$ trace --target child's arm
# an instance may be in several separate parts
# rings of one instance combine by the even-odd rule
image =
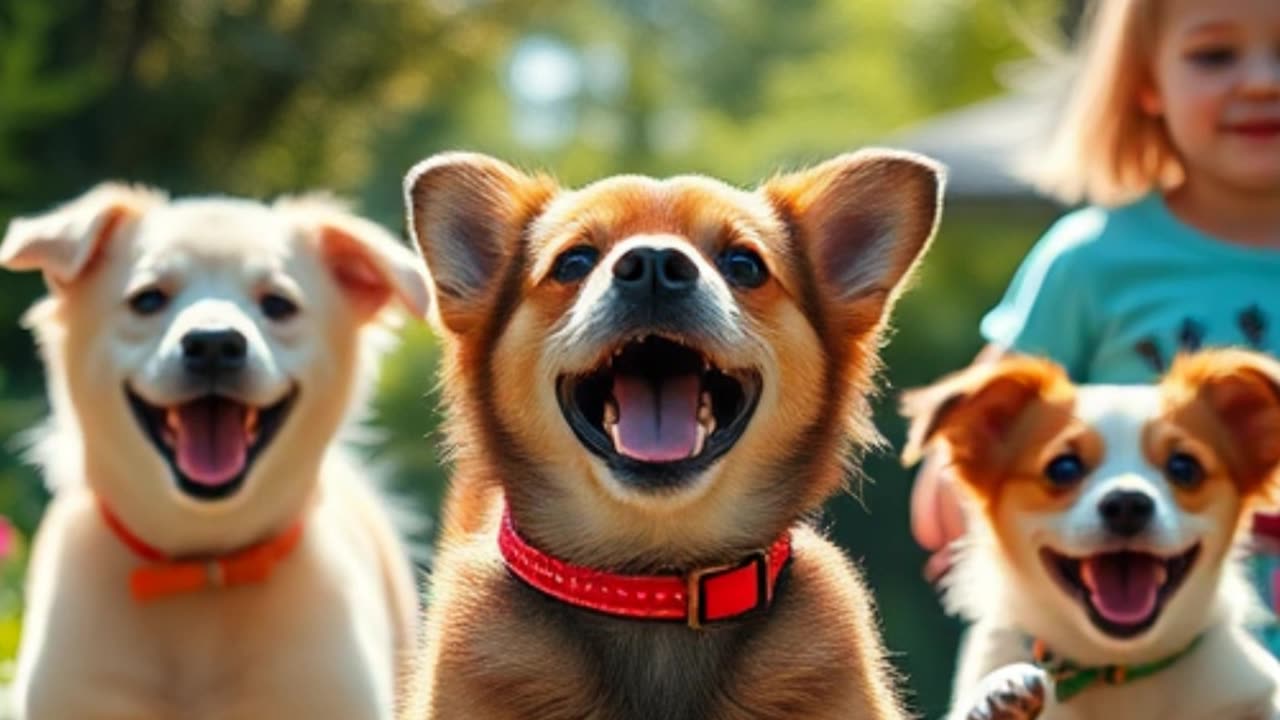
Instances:
[[[924,575],[929,582],[936,582],[950,568],[949,544],[965,533],[965,520],[946,461],[945,452],[936,448],[926,454],[916,477],[911,498],[911,524],[913,536],[922,547],[932,553],[925,566]],[[1005,355],[1006,351],[997,345],[989,344],[980,351],[973,361],[974,365],[995,362]]]

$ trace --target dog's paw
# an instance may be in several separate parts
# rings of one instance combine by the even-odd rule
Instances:
[[[1033,720],[1040,715],[1044,707],[1048,691],[1049,681],[1044,671],[1028,663],[1018,663],[1001,668],[985,676],[972,696],[973,701],[963,713],[953,713],[952,717],[958,720]]]

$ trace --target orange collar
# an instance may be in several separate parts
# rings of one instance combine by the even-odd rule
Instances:
[[[297,546],[304,528],[300,519],[280,534],[263,542],[230,554],[198,560],[175,560],[138,537],[103,503],[99,502],[100,513],[109,529],[136,555],[150,563],[132,571],[129,580],[131,594],[136,601],[143,603],[173,595],[212,589],[265,582],[269,577],[276,564],[286,558]]]

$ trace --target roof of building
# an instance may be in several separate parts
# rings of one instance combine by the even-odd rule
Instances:
[[[884,139],[886,144],[922,153],[938,160],[948,166],[948,194],[955,197],[1002,199],[1043,199],[1028,182],[1018,176],[1017,168],[1020,163],[1034,162],[1035,146],[1046,141],[1063,94],[1053,89],[1062,87],[1046,74],[1040,74],[1038,83],[1021,82],[1023,88],[945,113],[904,129]]]

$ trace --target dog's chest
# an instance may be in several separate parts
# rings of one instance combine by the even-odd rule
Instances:
[[[678,624],[624,621],[593,617],[580,625],[589,667],[595,669],[599,686],[609,694],[608,706],[617,720],[664,718],[671,720],[694,720],[708,717],[720,700],[720,695],[735,667],[735,651],[751,628],[742,625],[711,630],[695,631]]]
[[[95,564],[80,564],[62,579],[56,602],[34,603],[29,612],[30,627],[48,627],[40,646],[27,647],[16,693],[22,702],[40,710],[31,717],[74,717],[86,720],[107,717],[181,717],[188,720],[288,717],[324,718],[389,717],[392,702],[390,685],[392,653],[387,625],[373,612],[352,613],[350,607],[369,607],[363,596],[347,590],[358,583],[331,583],[314,556],[301,549],[266,584],[184,593],[139,604],[128,595],[128,573],[138,566],[137,559],[120,551]],[[99,546],[112,548],[107,538],[97,537]],[[88,553],[69,554],[73,561]],[[79,691],[66,693],[69,683]]]
[[[1277,710],[1275,683],[1255,674],[1255,669],[1228,658],[1220,658],[1217,668],[1185,668],[1119,687],[1095,687],[1063,703],[1052,703],[1045,710],[1041,720],[1086,720],[1105,717],[1122,717],[1133,720],[1255,720],[1274,718]]]
[[[1207,632],[1194,652],[1161,672],[1118,685],[1095,683],[1064,701],[1049,701],[1038,720],[1091,720],[1095,718],[1124,718],[1128,720],[1249,720],[1280,717],[1280,664],[1239,629],[1221,626]],[[996,645],[1005,644],[1003,658],[1018,658],[1020,644],[1015,634],[1000,633]],[[972,647],[976,650],[984,644],[980,636]]]

